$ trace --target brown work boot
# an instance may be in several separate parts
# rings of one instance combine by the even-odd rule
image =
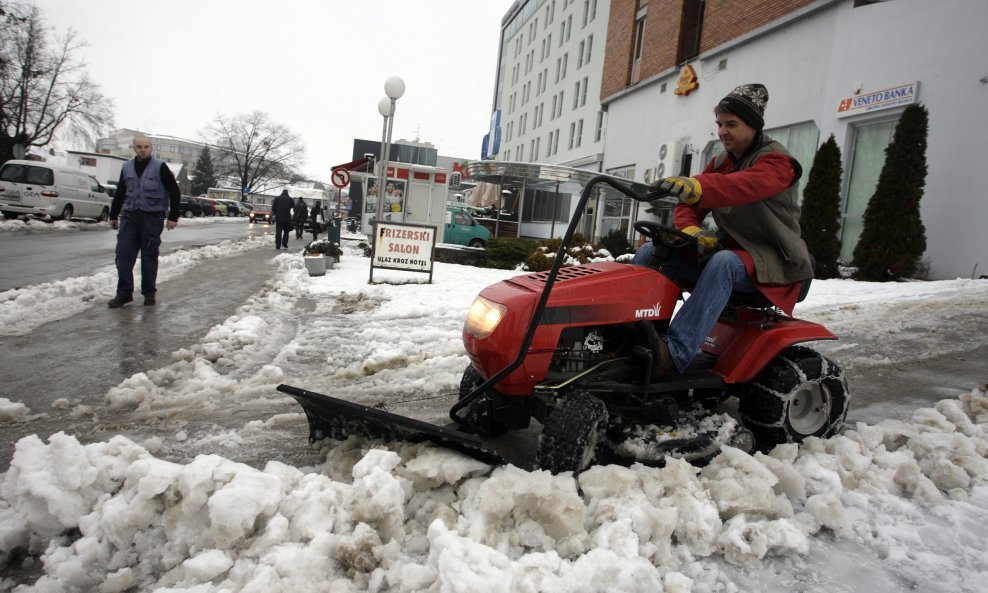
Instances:
[[[667,344],[665,338],[660,337],[658,343],[656,365],[656,370],[660,376],[665,376],[672,372],[675,368],[671,358],[670,352]]]

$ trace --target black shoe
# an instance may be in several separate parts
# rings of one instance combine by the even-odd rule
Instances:
[[[156,303],[156,299],[155,294],[149,294],[144,296],[144,303],[143,301],[144,306],[154,306]]]
[[[108,307],[113,308],[118,308],[132,302],[133,298],[128,296],[126,297],[118,295],[111,299],[108,303]]]

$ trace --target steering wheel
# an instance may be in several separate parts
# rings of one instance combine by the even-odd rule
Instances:
[[[680,250],[691,246],[694,251],[697,247],[697,238],[673,227],[669,227],[648,221],[636,221],[633,226],[636,231],[654,243],[673,250]]]

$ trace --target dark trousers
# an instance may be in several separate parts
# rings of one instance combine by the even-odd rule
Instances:
[[[152,295],[156,293],[156,282],[161,235],[164,227],[165,217],[164,213],[152,213],[140,211],[128,211],[120,214],[115,257],[115,262],[118,274],[117,296],[132,297],[134,289],[133,269],[139,253],[141,261],[141,294]]]
[[[288,240],[290,232],[293,226],[291,222],[276,222],[275,238],[276,244],[276,248],[288,248]]]
[[[303,235],[304,225],[305,227],[305,221],[296,221],[295,226],[296,239],[302,239]]]

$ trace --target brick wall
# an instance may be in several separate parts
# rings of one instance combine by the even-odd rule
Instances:
[[[622,90],[627,86],[628,78],[630,72],[637,0],[611,0],[609,14],[600,93],[603,98]]]
[[[701,37],[701,52],[709,50],[743,35],[814,2],[816,0],[706,0]],[[649,0],[641,68],[639,80],[643,80],[676,66],[684,0]],[[635,27],[635,16],[639,0],[611,0],[600,95],[603,99],[629,87]]]
[[[758,28],[810,4],[816,0],[706,0],[701,41],[701,52],[709,50]]]

